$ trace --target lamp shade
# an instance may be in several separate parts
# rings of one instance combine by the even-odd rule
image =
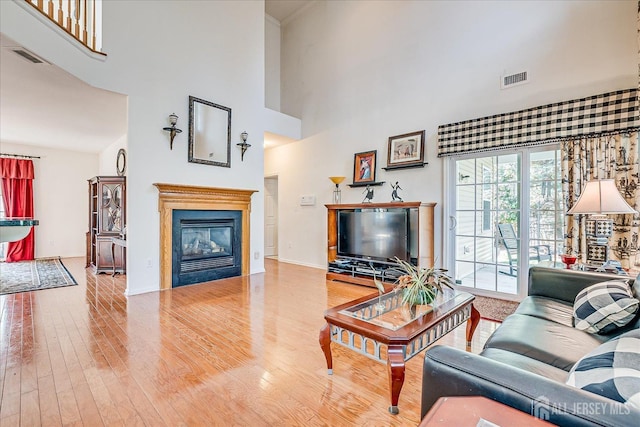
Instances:
[[[588,182],[584,190],[580,195],[576,203],[567,213],[568,215],[579,214],[631,214],[636,212],[623,198],[615,184],[615,181],[611,179],[597,180]]]
[[[333,176],[328,178],[337,186],[342,182],[344,181],[345,177],[343,176]]]

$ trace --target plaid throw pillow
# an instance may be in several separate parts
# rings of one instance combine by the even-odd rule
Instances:
[[[635,329],[604,343],[578,361],[572,368],[566,383],[572,386],[624,403],[633,408],[640,411],[640,331]]]
[[[576,297],[573,308],[575,328],[591,333],[599,333],[603,334],[625,325],[633,319],[640,305],[640,301],[634,298],[627,283],[619,279],[595,284],[583,289]]]

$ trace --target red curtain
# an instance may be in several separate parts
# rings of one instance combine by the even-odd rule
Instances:
[[[33,199],[33,187],[32,183],[34,178],[33,162],[30,160],[24,160],[12,158],[0,158],[0,174],[4,207],[6,217],[23,217],[32,218],[34,214]],[[27,260],[34,260],[34,255],[35,227],[32,227],[31,231],[23,240],[15,242],[9,242],[7,247],[6,262],[13,262]]]

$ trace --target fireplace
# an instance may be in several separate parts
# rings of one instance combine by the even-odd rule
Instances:
[[[197,221],[190,224],[194,228],[212,228],[205,225],[209,223],[215,228],[233,227],[234,238],[239,236],[240,244],[231,239],[232,249],[211,249],[212,260],[202,261],[208,263],[229,263],[226,252],[232,252],[234,256],[234,264],[238,261],[240,268],[239,275],[245,276],[249,274],[250,250],[250,218],[251,198],[255,190],[217,188],[174,184],[154,183],[159,192],[158,205],[160,224],[160,289],[164,290],[173,288],[174,262],[173,264],[174,241],[179,241],[182,246],[182,233],[174,239],[173,230],[173,224],[174,212],[189,211],[209,212],[214,211],[234,211],[241,216],[239,221],[234,217],[232,227],[230,223],[224,224],[225,219],[217,218],[201,218]],[[186,257],[184,261],[192,261],[187,267],[197,269],[196,259],[200,259],[197,249]],[[212,236],[211,231],[197,230],[192,230],[186,235],[200,233],[205,241]],[[221,242],[216,242],[215,248],[225,246],[224,237]],[[186,219],[195,221],[195,217]],[[210,242],[209,247],[215,247]]]
[[[173,210],[172,229],[172,287],[187,285],[241,275],[242,211]]]

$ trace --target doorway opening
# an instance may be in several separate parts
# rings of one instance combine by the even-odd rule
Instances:
[[[264,257],[278,260],[278,177],[276,176],[264,177],[264,190],[265,198],[264,202],[265,220]]]
[[[451,181],[450,197],[453,201],[452,220],[453,227],[449,231],[455,253],[453,254],[455,278],[457,283],[478,293],[510,299],[526,295],[528,267],[532,265],[554,266],[558,264],[564,241],[564,202],[561,189],[560,152],[556,146],[543,146],[512,152],[482,153],[454,159]]]

